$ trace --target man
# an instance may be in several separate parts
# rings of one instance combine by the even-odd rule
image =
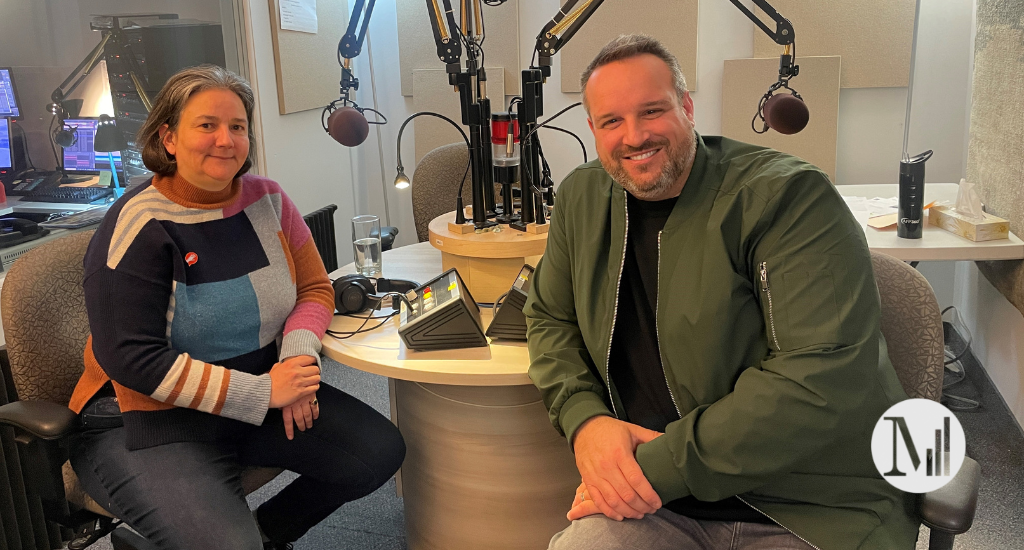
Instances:
[[[879,300],[863,232],[824,173],[795,157],[719,137],[699,136],[694,130],[693,104],[675,58],[653,38],[635,35],[618,37],[600,52],[582,76],[584,102],[600,159],[577,168],[560,187],[545,254],[536,271],[527,305],[530,375],[541,392],[555,427],[569,439],[583,480],[568,516],[574,523],[551,540],[552,549],[811,548],[913,548],[918,526],[907,513],[907,497],[879,477],[869,451],[874,424],[888,407],[906,397],[887,357],[879,326]]]

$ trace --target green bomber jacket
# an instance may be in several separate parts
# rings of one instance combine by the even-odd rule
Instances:
[[[907,398],[890,363],[880,329],[880,303],[864,233],[825,173],[796,157],[720,137],[699,135],[694,166],[659,238],[657,333],[666,382],[681,419],[669,424],[664,435],[636,448],[636,459],[664,503],[689,495],[708,502],[735,496],[816,547],[825,550],[914,548],[918,530],[911,498],[882,480],[871,459],[870,440],[874,425],[888,407]],[[576,168],[560,185],[545,253],[535,272],[525,310],[528,321],[529,375],[539,389],[554,427],[570,440],[582,422],[596,415],[617,415],[624,409],[607,374],[629,216],[624,188],[611,179],[597,160]]]

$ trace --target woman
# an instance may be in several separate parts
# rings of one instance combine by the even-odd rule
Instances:
[[[254,96],[245,80],[217,66],[201,66],[182,71],[166,82],[137,138],[146,166],[157,175],[113,204],[92,240],[85,258],[84,286],[91,333],[85,352],[86,369],[69,404],[78,413],[115,394],[124,426],[86,429],[72,444],[71,463],[87,492],[100,504],[163,549],[284,549],[343,504],[373,492],[396,472],[406,451],[397,428],[367,405],[341,391],[320,383],[319,350],[334,310],[332,286],[305,223],[277,182],[247,174],[255,158],[255,137],[252,127]],[[248,509],[238,474],[247,465],[283,467],[301,475],[253,513]]]

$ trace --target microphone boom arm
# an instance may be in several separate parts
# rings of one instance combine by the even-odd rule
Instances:
[[[351,68],[351,60],[359,55],[364,42],[370,18],[375,4],[375,0],[356,0],[349,20],[349,24],[345,33],[339,41],[337,52],[342,71],[340,86],[340,102],[347,106],[351,102],[350,90],[359,90],[359,80],[354,75]],[[364,13],[364,3],[366,8]]]

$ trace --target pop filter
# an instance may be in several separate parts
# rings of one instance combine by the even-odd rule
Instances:
[[[332,112],[329,116],[327,122],[328,132],[334,140],[343,145],[354,148],[364,142],[368,135],[369,129],[369,124],[364,115],[354,107],[346,106]]]
[[[804,101],[798,95],[784,93],[771,96],[765,103],[763,109],[764,118],[767,126],[781,134],[790,135],[799,132],[805,128],[809,120],[809,110]]]

